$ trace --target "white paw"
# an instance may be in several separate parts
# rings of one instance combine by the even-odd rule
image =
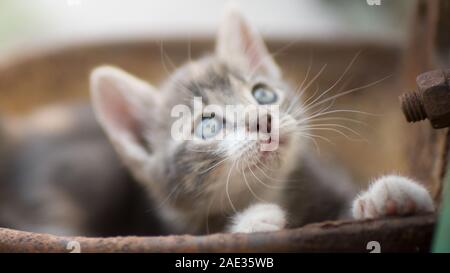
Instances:
[[[285,227],[286,223],[286,218],[285,213],[278,205],[265,203],[266,204],[257,204],[250,207],[234,216],[233,218],[231,227],[229,229],[230,232],[248,233],[255,232],[260,232],[275,231],[280,230]]]
[[[388,175],[380,178],[373,183],[366,192],[361,193],[353,202],[352,211],[354,219],[375,218],[391,215],[408,215],[434,211],[434,207],[432,199],[428,191],[423,186],[408,178],[394,175]]]

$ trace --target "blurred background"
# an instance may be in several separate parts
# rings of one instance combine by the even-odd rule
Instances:
[[[0,45],[2,49],[28,45],[51,45],[57,42],[89,41],[103,39],[158,38],[165,39],[185,37],[198,38],[207,38],[214,34],[226,0],[209,1],[205,0],[148,0],[130,0],[125,3],[119,0],[0,0]],[[244,12],[265,36],[270,39],[289,40],[297,39],[322,41],[339,40],[362,40],[380,43],[401,44],[405,42],[408,17],[412,8],[411,1],[399,0],[382,0],[380,5],[368,5],[374,0],[283,0],[279,1],[265,0],[248,0],[244,1],[236,1]]]
[[[191,0],[131,0],[126,2],[117,0],[0,0],[0,9],[0,112],[23,114],[44,105],[76,100],[86,100],[88,92],[87,81],[90,69],[104,63],[118,65],[158,85],[176,66],[186,61],[189,55],[198,56],[212,50],[215,32],[227,1]],[[369,126],[357,128],[367,141],[359,142],[352,141],[338,134],[323,132],[335,145],[320,143],[323,154],[347,162],[358,181],[367,181],[369,177],[394,170],[406,171],[402,147],[391,137],[402,128],[403,120],[397,104],[398,84],[399,76],[408,46],[415,1],[398,0],[394,1],[382,0],[376,5],[377,1],[355,0],[246,0],[236,1],[244,14],[260,31],[285,72],[286,78],[296,87],[304,78],[310,65],[310,80],[326,63],[327,67],[306,96],[317,87],[324,89],[334,83],[354,56],[361,53],[340,90],[364,86],[388,76],[392,76],[374,87],[344,97],[337,101],[335,108],[351,109],[390,116],[384,119],[357,116]],[[356,151],[370,154],[365,161],[355,157]]]
[[[340,117],[358,119],[363,124],[342,123],[361,134],[357,136],[350,131],[345,132],[347,136],[334,132],[320,132],[332,142],[319,141],[318,151],[324,159],[334,160],[345,166],[362,188],[372,177],[391,172],[409,173],[407,140],[414,132],[406,125],[398,103],[398,95],[412,87],[403,81],[402,74],[413,56],[409,50],[417,1],[395,0],[246,0],[236,1],[245,16],[261,32],[284,72],[287,80],[296,88],[308,76],[308,82],[327,64],[326,68],[304,97],[313,96],[316,89],[324,90],[333,85],[354,57],[359,56],[343,80],[330,95],[356,88],[360,91],[339,98],[332,108],[367,112],[375,115],[345,114]],[[0,0],[0,114],[23,116],[43,106],[78,101],[88,102],[88,73],[96,66],[107,63],[118,66],[156,85],[160,83],[179,65],[187,61],[189,56],[200,56],[213,49],[214,36],[227,1],[193,0],[32,0]]]
[[[87,80],[89,72],[93,67],[105,63],[117,65],[157,84],[161,82],[176,66],[186,61],[189,55],[198,56],[212,50],[215,32],[227,1],[186,0],[131,0],[126,2],[117,0],[0,0],[0,11],[0,112],[24,114],[44,105],[77,100],[86,100],[88,92]],[[334,1],[330,0],[246,0],[237,2],[245,16],[252,22],[263,35],[271,51],[275,52],[288,80],[298,86],[311,65],[310,75],[314,75],[326,64],[327,68],[318,79],[313,89],[319,86],[323,90],[334,83],[354,56],[361,53],[339,90],[359,87],[372,83],[387,76],[392,76],[377,86],[338,99],[335,108],[350,109],[386,115],[390,118],[356,117],[369,125],[358,129],[366,141],[352,141],[338,134],[323,132],[335,145],[320,143],[323,154],[347,163],[358,181],[367,181],[369,177],[385,172],[406,170],[402,147],[391,137],[402,128],[403,120],[397,104],[398,82],[409,40],[414,1],[381,1],[351,0]],[[359,160],[357,151],[370,155],[366,160]]]

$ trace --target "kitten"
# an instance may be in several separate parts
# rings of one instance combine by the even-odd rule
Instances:
[[[229,9],[218,33],[216,48],[214,54],[190,62],[177,69],[159,90],[119,69],[107,66],[95,69],[91,76],[91,90],[92,100],[97,117],[119,155],[137,180],[146,187],[150,195],[160,206],[160,216],[173,227],[172,232],[199,234],[221,231],[242,232],[275,231],[287,227],[296,227],[312,222],[352,217],[356,219],[383,217],[387,215],[401,215],[434,211],[434,206],[431,197],[424,187],[408,178],[394,175],[378,178],[366,191],[356,195],[348,178],[339,171],[317,159],[307,138],[299,134],[307,130],[307,112],[292,89],[283,80],[281,71],[256,32],[235,9]],[[194,111],[193,97],[201,97],[204,106],[213,104],[223,108],[227,105],[253,105],[258,108],[271,104],[280,107],[277,115],[271,113],[271,129],[265,135],[271,137],[271,131],[277,131],[279,135],[278,148],[272,151],[260,151],[261,144],[268,143],[260,139],[252,140],[238,138],[239,133],[260,133],[259,125],[253,128],[233,124],[234,130],[221,140],[215,140],[214,135],[221,130],[221,122],[225,118],[214,113],[201,113],[194,117],[200,127],[192,130],[201,134],[189,140],[174,139],[171,134],[173,123],[177,121],[171,114],[172,109],[179,105],[185,105]],[[217,131],[207,130],[212,124]],[[257,118],[267,120],[267,116]]]

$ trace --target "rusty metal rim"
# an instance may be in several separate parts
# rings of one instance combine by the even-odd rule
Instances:
[[[190,252],[327,252],[369,252],[366,248],[368,242],[375,241],[380,243],[382,252],[428,252],[431,241],[435,222],[435,214],[429,214],[402,218],[388,218],[376,220],[352,221],[341,221],[325,222],[306,226],[302,228],[265,233],[243,234],[217,234],[202,236],[183,235],[152,237],[137,237],[133,236],[125,237],[96,238],[82,237],[65,237],[0,228],[0,252],[70,252],[73,245],[78,245],[80,252],[173,252],[181,253]]]

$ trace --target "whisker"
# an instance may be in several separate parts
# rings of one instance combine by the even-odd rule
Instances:
[[[347,130],[352,133],[358,136],[361,136],[361,134],[354,130],[344,125],[338,124],[324,123],[320,123],[322,124],[311,124],[304,127],[308,129],[319,128],[325,128],[327,127],[326,126],[342,128]],[[324,125],[325,127],[323,127]]]
[[[308,97],[303,103],[304,104],[306,104],[307,105],[310,100],[314,99],[314,98],[319,91],[320,87],[317,85],[316,89],[313,93],[313,94]],[[307,109],[307,107],[303,106],[302,107],[303,109]]]
[[[268,188],[270,189],[281,190],[279,189],[284,189],[284,187],[278,187],[264,183],[260,178],[256,176],[252,169],[253,168],[248,168],[253,175],[256,179],[258,181],[263,185]],[[253,164],[254,167],[257,164]]]
[[[321,154],[319,145],[318,144],[316,140],[313,136],[311,136],[308,134],[299,134],[299,136],[304,137],[312,141],[315,147],[317,152],[320,155]]]
[[[314,104],[314,105],[310,107],[312,108],[327,102],[341,97],[358,91],[374,86],[382,82],[391,77],[393,76],[391,75],[389,75],[385,77],[373,82],[366,85],[348,90],[349,91],[342,92],[333,96],[327,98]]]
[[[319,113],[321,113],[325,112],[329,110],[334,106],[335,100],[333,100],[327,105],[323,106],[323,108],[319,108],[319,109],[309,114],[308,116],[313,116]],[[296,116],[303,112],[309,111],[309,108],[308,110],[301,108],[294,113],[291,114],[294,116]]]
[[[316,74],[310,82],[305,86],[304,90],[307,90],[315,81],[323,72],[327,66],[327,64],[324,64],[317,74]]]
[[[231,167],[228,173],[228,174],[225,187],[226,189],[226,195],[228,199],[229,203],[231,207],[235,214],[237,211],[231,199],[229,192],[229,181],[231,176],[232,170],[233,170],[236,163],[236,160]]]
[[[351,141],[359,141],[368,142],[368,140],[364,138],[361,137],[360,139],[356,138],[353,138],[349,136],[345,133],[337,129],[333,128],[322,128],[317,127],[313,128],[309,128],[309,130],[314,131],[312,130],[321,131],[329,131],[334,132],[343,136],[347,139]]]
[[[259,167],[258,164],[255,164],[255,167],[258,168],[265,177],[273,181],[280,182],[282,182],[286,180],[277,179],[267,175],[264,171],[264,170]],[[256,159],[259,164],[261,164],[261,162],[257,157]]]
[[[331,121],[335,120],[346,121],[359,124],[366,126],[368,126],[368,124],[367,123],[356,119],[341,117],[328,117],[326,118],[317,118],[313,120],[313,122],[318,121]],[[309,124],[313,124],[315,123],[311,123]]]
[[[335,145],[335,143],[334,143],[329,139],[323,136],[319,135],[312,134],[308,133],[300,132],[297,134],[300,136],[305,136],[315,138],[317,138],[326,142],[332,145]]]
[[[311,55],[310,58],[309,63],[305,77],[298,89],[297,89],[295,93],[297,93],[300,89],[301,91],[301,92],[298,97],[301,97],[305,91],[305,89],[303,87],[306,82],[307,82],[310,72],[312,68],[313,59],[313,55]]]
[[[159,204],[155,206],[156,207],[147,211],[148,212],[149,212],[162,208],[162,207],[165,203],[169,201],[174,192],[176,192],[180,186],[182,184],[177,184],[161,202],[159,202]]]
[[[245,171],[243,167],[243,164],[241,164],[241,170],[244,180],[245,183],[247,187],[251,193],[255,198],[256,199],[261,202],[266,202],[266,201],[256,195],[250,185],[246,177]],[[249,163],[247,161],[247,169]]]
[[[352,110],[341,109],[337,110],[332,110],[316,114],[300,120],[298,122],[299,124],[302,123],[312,120],[317,117],[320,117],[326,115],[338,113],[350,113],[366,115],[371,116],[379,116],[381,115],[366,112],[357,110]]]
[[[308,109],[309,106],[314,104],[316,102],[321,98],[333,90],[343,79],[359,56],[361,52],[360,50],[353,58],[349,64],[341,75],[335,83],[330,87],[318,96],[318,97],[308,104],[307,105],[305,101],[305,109]]]
[[[308,68],[307,68],[305,77],[299,86],[296,88],[294,93],[299,93],[297,92],[301,90],[300,94],[296,95],[298,96],[295,96],[294,100],[291,101],[288,107],[286,112],[288,113],[293,109],[291,109],[294,105],[298,103],[300,99],[303,95],[306,90],[302,88],[307,81],[309,77],[310,72],[312,67],[313,59],[313,55],[311,55],[310,58]]]

